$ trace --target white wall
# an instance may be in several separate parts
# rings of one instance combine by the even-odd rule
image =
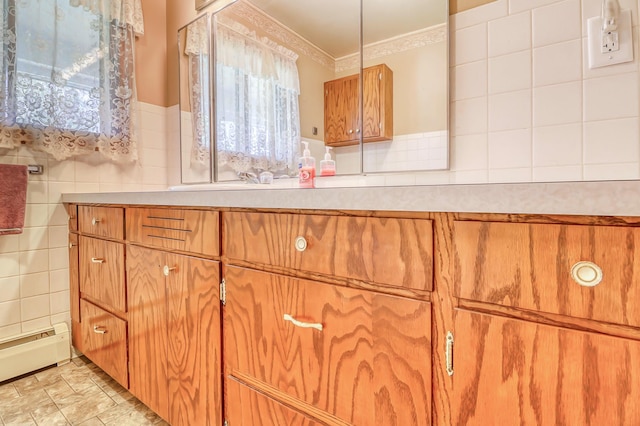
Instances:
[[[68,218],[60,199],[61,192],[98,192],[144,190],[162,190],[167,188],[167,130],[166,108],[141,103],[140,108],[140,162],[136,165],[118,165],[104,160],[97,154],[64,161],[56,161],[41,153],[33,153],[23,147],[18,150],[0,150],[0,164],[40,164],[44,166],[44,175],[29,175],[25,227],[22,234],[0,236],[0,339],[30,331],[47,327],[52,324],[64,321],[70,322],[69,302],[68,253]]]

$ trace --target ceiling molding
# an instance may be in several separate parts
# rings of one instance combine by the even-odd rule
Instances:
[[[447,25],[444,23],[421,30],[405,34],[389,39],[367,45],[363,48],[364,60],[371,60],[429,45],[446,41],[447,37]],[[342,72],[352,69],[358,69],[360,65],[359,55],[357,53],[336,59],[335,68],[336,73]]]
[[[331,70],[335,69],[335,59],[322,50],[281,23],[265,13],[260,9],[248,2],[242,1],[237,1],[233,7],[226,9],[240,19],[250,23],[255,27],[266,33],[271,37],[276,39],[290,49],[298,53],[308,57],[319,64]]]

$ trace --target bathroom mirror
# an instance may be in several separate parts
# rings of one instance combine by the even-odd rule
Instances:
[[[251,170],[256,176],[262,171],[270,171],[277,177],[296,177],[298,158],[302,153],[300,141],[307,142],[318,167],[325,154],[324,133],[324,83],[344,76],[344,71],[337,66],[340,58],[347,57],[356,62],[355,73],[359,73],[360,19],[360,1],[270,0],[239,0],[213,15],[213,40],[215,59],[215,128],[217,154],[216,181],[237,180],[239,175]],[[345,174],[361,173],[357,146],[353,161],[337,165],[338,173]],[[359,109],[359,91],[357,85],[352,100]]]
[[[363,2],[362,21],[363,28],[364,108],[362,165],[364,173],[439,170],[448,168],[448,25],[448,2],[444,0],[401,0],[389,1],[375,0]],[[382,75],[376,83],[381,87],[373,89],[367,71],[382,64],[393,78]],[[388,79],[392,89],[379,84],[382,78]],[[345,61],[345,67],[356,65],[354,61]],[[391,124],[393,128],[382,135],[383,130]],[[378,136],[368,138],[375,142],[367,143],[368,135]],[[339,154],[337,160],[341,161]]]
[[[214,181],[252,180],[262,171],[269,170],[277,177],[294,177],[302,148],[297,141],[306,141],[319,169],[327,145],[331,146],[337,174],[349,175],[448,169],[448,5],[446,0],[346,1],[340,0],[237,0],[213,13],[211,21],[213,65],[213,147],[210,172]],[[190,158],[189,182],[207,181],[203,174],[195,172]],[[249,52],[259,55],[250,60]],[[188,99],[181,95],[181,104]]]
[[[178,33],[179,75],[180,86],[179,91],[181,158],[181,183],[207,183],[212,181],[212,168],[211,97],[210,25],[208,15],[204,15],[180,29]]]

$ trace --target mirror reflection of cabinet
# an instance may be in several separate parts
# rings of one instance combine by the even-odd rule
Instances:
[[[343,146],[354,145],[360,142],[362,132],[362,142],[373,142],[393,139],[393,73],[385,64],[381,64],[363,69],[363,120],[360,119],[359,102],[359,74],[325,82],[325,101],[324,105],[325,131],[324,143],[328,146]]]

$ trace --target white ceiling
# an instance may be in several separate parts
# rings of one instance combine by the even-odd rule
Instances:
[[[359,44],[359,30],[360,0],[248,0],[253,4],[333,57],[338,58],[357,52]],[[447,0],[363,0],[363,31],[365,44],[371,43],[432,26],[446,22],[447,18]]]

